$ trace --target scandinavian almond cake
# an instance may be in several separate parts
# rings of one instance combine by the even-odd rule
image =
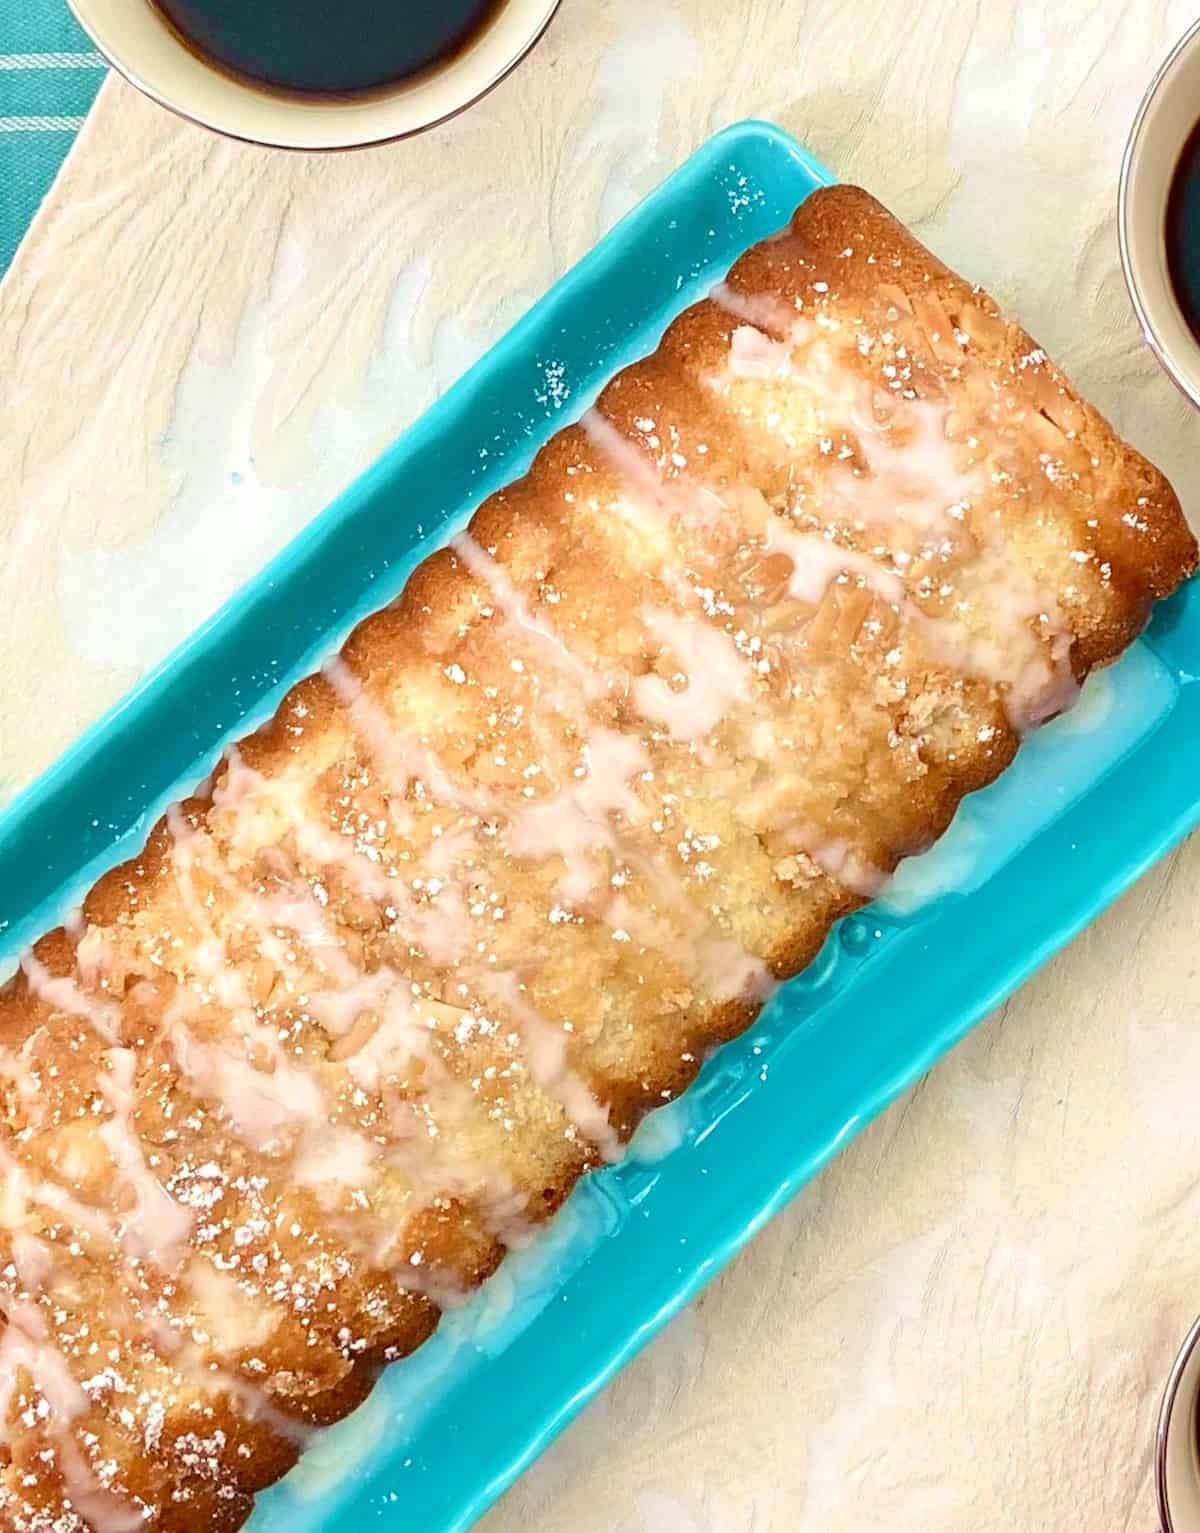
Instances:
[[[713,1048],[746,1027],[773,986],[809,963],[835,920],[874,896],[899,862],[942,834],[961,799],[1005,768],[1027,732],[1069,707],[1088,671],[1113,660],[1196,563],[1196,546],[1169,485],[1076,392],[1025,332],[935,259],[862,190],[836,186],[809,197],[781,235],[751,250],[712,293],[669,327],[656,353],[616,377],[582,420],[564,430],[323,667],[289,692],[271,723],[228,750],[203,791],[168,811],[137,858],[100,879],[73,920],[36,943],[0,996],[3,1196],[0,1215],[1,1528],[16,1533],[235,1530],[316,1428],[360,1403],[382,1365],[420,1346],[439,1320],[556,1210],[584,1171],[618,1157],[641,1116],[683,1091]]]

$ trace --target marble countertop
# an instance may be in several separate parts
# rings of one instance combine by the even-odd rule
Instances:
[[[172,118],[111,79],[0,291],[0,795],[17,790],[299,528],[617,218],[715,128],[750,114],[776,119],[843,175],[869,185],[945,256],[1007,302],[1121,429],[1171,473],[1193,518],[1200,517],[1200,424],[1158,372],[1130,316],[1118,265],[1114,213],[1119,153],[1141,90],[1170,43],[1200,12],[1199,0],[915,0],[901,9],[885,0],[567,0],[541,47],[493,96],[451,124],[403,145],[345,156],[296,158],[221,141]],[[596,1402],[487,1517],[486,1533],[571,1528],[577,1533],[847,1533],[1146,1529],[1154,1525],[1150,1462],[1156,1400],[1177,1345],[1200,1306],[1200,948],[1200,841],[1194,838],[1154,871],[855,1143]]]

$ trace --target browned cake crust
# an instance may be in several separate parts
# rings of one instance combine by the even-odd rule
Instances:
[[[335,663],[293,689],[269,724],[226,755],[208,788],[160,821],[141,856],[99,881],[77,921],[42,938],[0,998],[4,1195],[0,1210],[0,1410],[6,1426],[0,1526],[14,1533],[238,1528],[261,1489],[291,1465],[307,1430],[353,1408],[382,1363],[421,1344],[444,1305],[469,1291],[559,1206],[581,1173],[617,1153],[645,1112],[682,1091],[712,1048],[748,1024],[771,984],[809,962],[835,920],[871,896],[900,860],[940,835],[963,795],[997,776],[1027,730],[1069,705],[1084,674],[1115,657],[1196,562],[1196,546],[1165,479],[1120,440],[1019,327],[928,253],[862,190],[818,191],[781,236],[748,252],[717,291],[670,326],[657,353],[617,376],[585,419],[552,439],[524,478],[484,502],[465,536],[420,566],[397,603],[360,625]]]

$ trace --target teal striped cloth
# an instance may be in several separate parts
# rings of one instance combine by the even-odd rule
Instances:
[[[71,144],[104,77],[105,63],[68,11],[65,0],[0,0],[0,275],[5,270]]]

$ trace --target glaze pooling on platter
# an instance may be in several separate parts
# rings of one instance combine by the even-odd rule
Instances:
[[[1158,725],[1175,704],[1178,689],[1173,677],[1146,643],[1138,641],[1112,666],[1097,672],[1086,682],[1076,706],[1033,736],[1007,772],[987,790],[964,801],[946,835],[928,852],[905,861],[890,882],[877,909],[890,921],[912,917],[942,898],[963,896],[980,885]]]
[[[834,920],[878,893],[899,862],[937,837],[964,794],[998,774],[1026,730],[1071,702],[1077,675],[1116,654],[1195,558],[1169,489],[1075,399],[1027,337],[922,252],[869,199],[843,188],[818,195],[783,237],[751,251],[709,301],[684,313],[653,357],[630,369],[414,575],[398,603],[359,626],[339,655],[289,694],[270,724],[229,751],[204,792],[170,809],[140,856],[100,881],[76,922],[39,942],[0,1001],[7,1025],[0,1074],[5,1123],[0,1369],[10,1461],[0,1473],[0,1514],[28,1530],[237,1527],[311,1430],[359,1403],[382,1362],[407,1353],[547,1219],[585,1170],[619,1158],[642,1117],[686,1088],[708,1053],[745,1027],[776,985],[816,956]],[[1137,536],[1120,516],[1137,502]]]

